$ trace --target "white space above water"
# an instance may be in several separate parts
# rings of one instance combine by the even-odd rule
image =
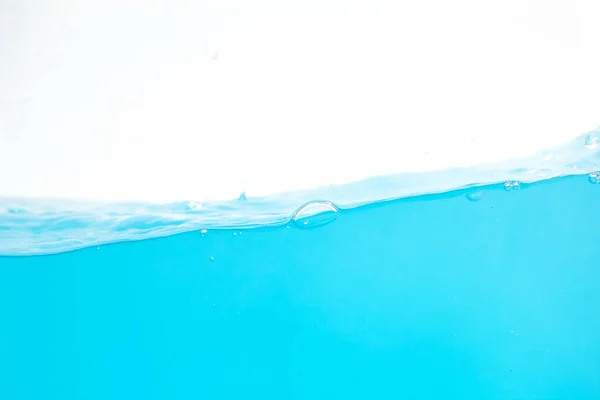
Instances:
[[[3,0],[0,6],[0,197],[22,197],[155,202],[237,198],[242,191],[253,197],[343,183],[386,174],[432,171],[517,159],[566,142],[595,128],[600,122],[599,2],[595,0],[421,1],[277,1],[273,0],[155,1]],[[465,173],[463,185],[475,178]]]

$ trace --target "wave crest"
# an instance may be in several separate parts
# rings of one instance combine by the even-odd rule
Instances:
[[[508,181],[535,182],[562,176],[586,174],[600,169],[600,129],[596,129],[563,146],[544,150],[532,156],[498,163],[439,171],[401,174],[371,178],[362,181],[260,198],[242,196],[235,200],[205,203],[194,201],[166,204],[108,204],[68,201],[0,198],[0,255],[9,256],[50,254],[116,242],[159,237],[194,230],[217,228],[246,228],[284,224],[290,221],[299,207],[316,199],[327,200],[342,210],[370,203],[410,196],[444,192],[469,186],[478,186]]]

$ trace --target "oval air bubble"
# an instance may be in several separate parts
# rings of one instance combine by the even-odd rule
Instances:
[[[474,202],[480,201],[483,199],[484,195],[483,191],[475,191],[477,192],[473,192],[466,195],[467,200]]]
[[[313,228],[325,225],[335,221],[337,217],[338,211],[337,207],[330,202],[322,201],[315,201],[304,205],[297,210],[293,218],[295,225],[300,228]]]
[[[596,171],[598,172],[593,172],[588,175],[588,181],[593,184],[599,184],[600,182],[600,171]]]

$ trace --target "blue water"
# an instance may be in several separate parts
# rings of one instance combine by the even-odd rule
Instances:
[[[92,201],[77,201],[65,199],[0,198],[0,255],[48,255],[111,243],[162,237],[194,230],[228,228],[249,228],[279,225],[289,220],[302,204],[319,199],[330,201],[338,208],[349,209],[366,204],[418,195],[448,192],[460,188],[515,181],[532,183],[564,176],[587,175],[590,182],[600,182],[600,126],[565,143],[524,157],[473,166],[457,167],[439,170],[406,172],[383,176],[375,176],[359,181],[276,194],[260,197],[255,193],[250,196],[243,192],[236,198],[225,200],[194,199],[166,204],[145,201],[138,203],[100,203]]]
[[[240,230],[210,229],[203,235],[198,230],[168,237],[92,247],[54,255],[0,258],[0,399],[369,399],[600,399],[600,185],[591,184],[585,175],[505,188],[502,184],[403,199],[340,211],[334,222],[306,230],[294,224]]]

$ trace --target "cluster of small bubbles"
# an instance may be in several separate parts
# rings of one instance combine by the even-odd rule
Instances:
[[[207,233],[207,230],[206,229],[202,229],[200,232],[201,237],[204,237],[202,238],[206,237]]]
[[[505,190],[510,191],[519,190],[521,186],[521,183],[517,181],[507,181],[504,185]]]
[[[585,146],[590,149],[595,150],[600,142],[600,128],[588,133],[586,136],[585,142]]]
[[[187,205],[188,209],[193,210],[201,210],[202,208],[202,207],[201,203],[195,202],[196,201],[191,201],[187,203]]]
[[[599,184],[600,182],[600,171],[595,171],[597,172],[593,172],[588,175],[588,181],[593,184]]]

